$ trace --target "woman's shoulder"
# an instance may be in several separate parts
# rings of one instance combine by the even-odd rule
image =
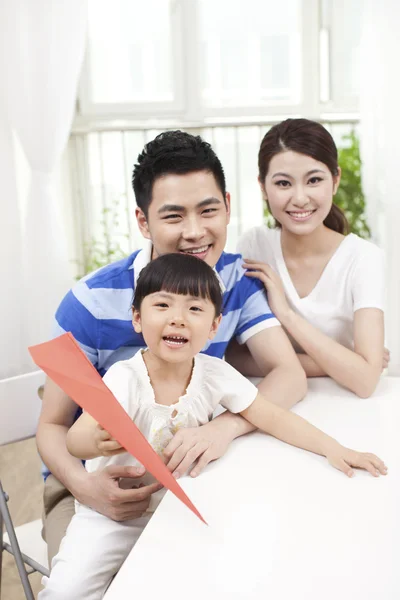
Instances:
[[[376,308],[384,310],[385,300],[385,266],[384,253],[382,249],[372,242],[364,239],[354,234],[350,234],[347,239],[348,243],[348,250],[347,254],[343,259],[343,268],[348,270],[348,275],[346,280],[352,291],[353,307],[354,312],[362,308]]]
[[[353,293],[361,293],[361,289],[364,289],[367,281],[372,282],[374,286],[379,287],[377,282],[381,280],[384,276],[384,264],[385,262],[383,250],[371,241],[364,239],[355,234],[350,234],[344,238],[341,245],[333,257],[332,261],[336,271],[342,274],[342,277],[353,290],[360,290]]]
[[[376,245],[376,244],[369,240],[362,238],[356,234],[352,233],[345,238],[348,253],[354,258],[352,259],[356,261],[363,260],[375,260],[382,260],[384,254],[383,250]]]

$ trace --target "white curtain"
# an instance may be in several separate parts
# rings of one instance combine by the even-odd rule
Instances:
[[[24,362],[23,329],[23,297],[24,291],[20,288],[23,283],[22,264],[20,215],[17,195],[12,134],[0,93],[0,167],[1,183],[0,206],[0,322],[0,333],[1,337],[0,346],[0,379],[16,374],[14,367],[25,368]],[[0,80],[4,80],[4,70],[0,66]]]
[[[62,217],[60,200],[53,192],[53,180],[68,138],[75,108],[78,80],[83,60],[86,36],[87,10],[86,0],[2,0],[0,32],[6,41],[6,61],[3,69],[6,73],[5,93],[8,128],[13,130],[18,138],[31,170],[31,177],[22,230],[22,246],[20,242],[15,198],[4,195],[0,200],[3,213],[7,211],[11,235],[15,230],[15,243],[0,259],[2,264],[6,262],[6,255],[11,259],[8,271],[14,271],[12,295],[5,315],[0,316],[9,324],[23,321],[22,354],[17,362],[12,358],[13,364],[5,368],[0,362],[0,377],[19,374],[27,360],[26,346],[48,339],[54,312],[63,295],[71,285],[71,267],[67,253],[66,237]],[[10,166],[10,178],[14,175]],[[23,256],[19,256],[18,244]]]
[[[23,336],[24,326],[23,298],[24,294],[24,280],[22,262],[21,214],[18,199],[16,173],[14,155],[13,133],[7,111],[6,93],[8,89],[9,72],[8,52],[12,41],[10,29],[10,14],[4,1],[0,1],[0,83],[1,87],[0,98],[0,169],[1,183],[0,206],[0,331],[1,338],[0,349],[0,380],[6,377],[14,375],[27,369],[28,365]]]
[[[400,71],[398,62],[400,55],[400,3],[396,0],[364,0],[362,21],[360,110],[361,156],[363,163],[363,182],[367,203],[367,214],[374,238],[385,250],[387,263],[386,272],[387,285],[386,322],[386,342],[391,352],[390,374],[400,375],[400,187],[399,183],[400,161]]]

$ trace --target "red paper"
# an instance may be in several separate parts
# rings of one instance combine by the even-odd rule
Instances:
[[[67,394],[83,409],[87,412],[105,429],[163,485],[170,490],[197,516],[205,523],[203,518],[179,485],[155,451],[105,384],[95,368],[81,349],[71,333],[66,333],[55,339],[29,348],[30,353],[35,363]]]

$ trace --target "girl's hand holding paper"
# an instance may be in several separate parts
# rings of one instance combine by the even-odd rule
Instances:
[[[110,435],[111,434],[98,424],[95,431],[95,443],[97,448],[99,452],[102,456],[111,456],[122,453],[127,451]]]

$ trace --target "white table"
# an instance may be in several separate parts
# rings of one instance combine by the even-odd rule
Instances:
[[[251,434],[235,441],[225,456],[213,464],[197,479],[183,478],[181,484],[209,524],[205,526],[171,494],[167,494],[105,596],[105,600],[143,599],[182,600],[265,600],[399,600],[400,596],[400,379],[383,378],[372,398],[363,400],[342,389],[329,379],[309,380],[309,394],[294,410],[349,447],[374,453],[385,459],[390,475],[376,479],[361,470],[352,480],[329,466],[326,459],[292,447],[261,433]]]

